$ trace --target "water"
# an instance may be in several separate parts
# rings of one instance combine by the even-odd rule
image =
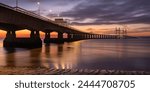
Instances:
[[[150,39],[138,39],[118,40],[105,40],[100,39],[96,40],[92,40],[80,41],[70,43],[60,44],[50,44],[49,46],[45,46],[44,43],[42,48],[34,49],[28,50],[30,49],[23,49],[19,48],[13,49],[6,49],[2,47],[2,40],[0,40],[0,67],[33,67],[31,68],[38,67],[43,67],[59,69],[109,69],[130,70],[134,70],[138,71],[139,70],[150,71]]]

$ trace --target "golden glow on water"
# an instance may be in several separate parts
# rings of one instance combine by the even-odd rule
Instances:
[[[3,43],[0,42],[0,48],[4,47],[3,46]]]
[[[0,60],[1,58],[0,66],[11,67],[40,67],[40,66],[49,68],[62,69],[91,69],[108,68],[112,68],[116,69],[116,68],[120,67],[123,69],[125,69],[129,67],[134,68],[145,69],[149,68],[149,53],[150,55],[149,49],[150,43],[149,45],[149,40],[144,40],[135,39],[131,40],[97,40],[79,41],[71,43],[57,44],[50,44],[49,46],[43,45],[43,47],[41,48],[34,49],[28,50],[19,48],[13,49],[5,49],[1,47],[0,50]]]
[[[51,44],[49,48],[49,46],[45,47],[45,45],[42,49],[42,54],[41,56],[44,68],[45,67],[53,67],[57,69],[71,69],[76,66],[77,62],[78,62],[78,58],[77,58],[79,54],[79,48],[80,42],[75,42],[71,44],[67,43],[63,44],[65,45],[59,45]],[[47,66],[47,63],[45,62],[48,62],[54,66]]]

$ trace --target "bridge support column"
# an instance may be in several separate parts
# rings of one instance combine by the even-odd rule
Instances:
[[[62,40],[63,38],[63,33],[58,33],[58,39]]]
[[[16,38],[16,34],[15,31],[7,31],[6,38],[9,39],[15,39]]]
[[[87,33],[86,35],[86,39],[89,39],[89,35]]]
[[[84,39],[87,39],[87,34],[84,34]]]
[[[85,34],[80,34],[81,38],[81,39],[85,39]]]
[[[94,34],[94,39],[96,39],[96,34]]]
[[[58,41],[56,42],[60,43],[64,43],[65,41],[63,37],[63,33],[59,32],[58,35]]]
[[[97,35],[97,39],[99,39],[99,35]]]
[[[73,37],[75,41],[77,38],[78,38],[76,33],[75,35],[74,33]]]
[[[72,34],[68,34],[68,39],[72,39]]]
[[[30,41],[29,39],[27,43],[26,41],[26,45],[29,45],[31,47],[42,47],[42,40],[40,39],[40,35],[39,31],[35,30],[31,30],[30,37]]]
[[[92,39],[94,39],[94,34],[92,34]]]
[[[105,39],[108,39],[110,37],[107,35],[105,35]]]
[[[73,37],[74,41],[78,40],[82,39],[81,38],[80,34],[74,34]]]
[[[93,39],[93,35],[91,33],[90,38],[91,39]]]
[[[73,35],[68,33],[68,37],[65,41],[69,42],[72,41],[73,37]]]
[[[117,37],[118,36],[114,35],[114,39],[117,39]]]
[[[101,35],[101,39],[104,39],[103,34]]]
[[[48,32],[45,33],[44,43],[50,43],[50,33]]]
[[[32,31],[31,30],[30,38],[16,38],[16,34],[15,31],[17,30],[12,30],[14,31],[7,31],[6,38],[5,38],[3,43],[4,47],[14,48],[14,47],[29,48],[33,48],[42,47],[42,40],[41,42],[39,31],[34,31],[36,30]]]
[[[76,34],[76,40],[79,40],[80,38],[79,34]]]
[[[100,35],[98,35],[98,39],[100,39]]]
[[[92,39],[92,35],[90,33],[89,35],[89,39]]]
[[[6,47],[14,47],[15,46],[15,42],[16,36],[15,30],[11,31],[7,31],[6,37],[3,42],[3,46]]]
[[[85,39],[88,39],[88,34],[85,34]]]
[[[106,39],[106,35],[104,35],[104,39]]]
[[[98,37],[96,33],[95,38],[96,40]]]
[[[31,39],[39,39],[40,37],[39,31],[32,30],[30,36]]]
[[[93,38],[92,37],[91,33],[90,35],[89,33],[89,39]]]
[[[98,35],[96,35],[96,39],[98,39]]]

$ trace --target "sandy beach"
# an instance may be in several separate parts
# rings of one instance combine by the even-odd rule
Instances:
[[[149,75],[150,73],[150,72],[142,71],[131,71],[115,70],[102,70],[98,69],[94,70],[88,69],[61,69],[45,68],[40,68],[42,67],[36,68],[26,68],[26,67],[24,68],[20,67],[22,68],[11,67],[7,68],[9,67],[1,67],[0,70],[0,74],[3,75]]]

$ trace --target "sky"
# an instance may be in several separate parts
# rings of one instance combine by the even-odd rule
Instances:
[[[76,28],[86,32],[101,33],[113,34],[116,27],[124,28],[128,29],[128,35],[137,36],[150,36],[150,0],[18,0],[18,6],[33,12],[38,13],[38,9],[40,9],[40,14],[49,18],[53,19],[58,17],[58,15],[62,18],[68,19],[72,26]],[[0,0],[0,2],[14,7],[16,6],[16,0]],[[37,4],[37,2],[40,2],[40,5]]]

